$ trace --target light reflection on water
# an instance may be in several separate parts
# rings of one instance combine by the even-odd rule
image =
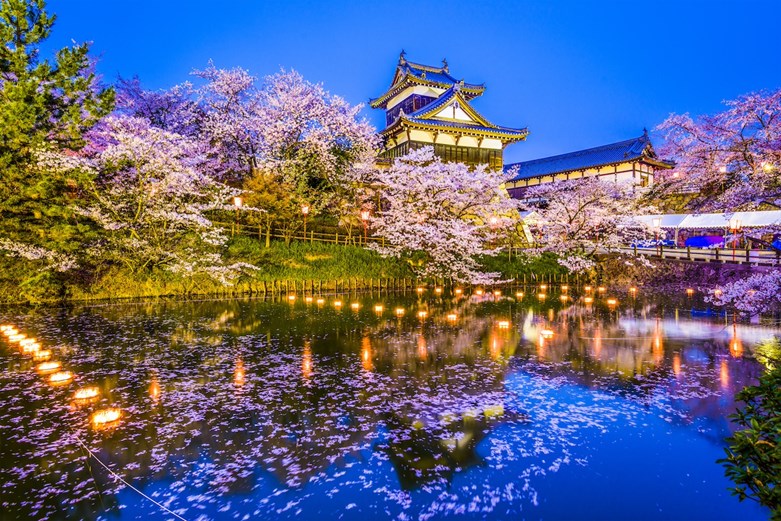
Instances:
[[[736,392],[761,374],[761,367],[749,357],[752,345],[779,332],[763,325],[730,325],[722,318],[692,318],[690,299],[687,310],[628,296],[609,306],[606,291],[591,291],[594,303],[587,303],[576,287],[568,288],[566,301],[555,287],[523,289],[525,297],[505,297],[486,291],[479,295],[416,292],[411,295],[342,296],[317,300],[180,302],[88,307],[1,315],[3,321],[36,338],[73,377],[74,383],[52,387],[35,371],[35,360],[5,341],[0,348],[0,466],[3,504],[9,517],[89,518],[119,516],[130,519],[161,515],[157,507],[120,484],[86,457],[78,439],[119,475],[185,518],[371,518],[429,519],[455,515],[469,518],[718,519],[764,519],[768,514],[752,504],[739,504],[725,489],[729,485],[715,459],[721,457]],[[89,428],[91,413],[111,407],[121,410],[119,422],[101,430]],[[95,385],[100,397],[75,403],[74,390]],[[352,303],[345,312],[335,301]]]

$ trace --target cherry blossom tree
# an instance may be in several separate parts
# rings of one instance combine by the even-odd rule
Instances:
[[[764,273],[756,273],[749,276],[730,281],[717,288],[710,290],[708,300],[716,305],[724,306],[742,314],[751,315],[761,314],[781,305],[781,270],[775,270]]]
[[[717,114],[694,118],[687,114],[671,114],[658,128],[665,135],[665,143],[660,149],[661,154],[675,161],[676,168],[658,175],[655,195],[660,198],[683,192],[690,196],[689,209],[699,211],[721,211],[754,210],[764,203],[781,205],[781,176],[778,171],[781,164],[781,89],[770,92],[760,92],[743,95],[734,100],[725,102],[727,109]]]
[[[512,229],[517,219],[516,203],[501,187],[506,177],[501,173],[490,171],[483,165],[471,169],[466,164],[445,162],[435,155],[431,147],[424,147],[395,160],[389,169],[380,173],[382,206],[370,221],[375,233],[385,238],[385,246],[371,245],[382,254],[408,260],[421,277],[451,277],[455,280],[474,283],[488,283],[496,281],[499,274],[481,272],[477,257],[494,253],[499,240]]]
[[[254,267],[245,263],[226,264],[219,255],[227,240],[223,230],[206,217],[208,212],[230,208],[228,204],[240,191],[218,182],[207,168],[208,163],[203,143],[153,126],[146,119],[123,116],[109,116],[88,133],[89,143],[78,157],[43,154],[41,160],[50,168],[67,171],[78,169],[89,172],[92,180],[87,187],[88,198],[75,209],[77,213],[95,222],[102,230],[101,238],[90,245],[86,253],[94,260],[123,265],[133,272],[156,267],[187,276],[204,274],[227,285],[243,271]]]
[[[559,254],[559,263],[574,272],[582,272],[594,269],[598,255],[619,253],[619,249],[644,236],[644,226],[632,217],[650,211],[651,207],[643,207],[633,192],[630,184],[599,180],[596,176],[580,179],[547,183],[531,188],[524,193],[524,205],[536,213],[535,220],[529,223],[537,243],[537,252],[553,252]],[[638,257],[636,262],[646,262]]]

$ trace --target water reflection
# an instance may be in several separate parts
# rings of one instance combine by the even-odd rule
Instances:
[[[255,517],[316,517],[324,507],[362,519],[380,512],[425,518],[472,512],[499,518],[534,506],[546,476],[574,463],[585,468],[600,437],[610,432],[641,433],[655,424],[661,437],[672,424],[719,451],[737,390],[757,377],[763,368],[748,358],[754,344],[778,333],[762,325],[732,325],[684,316],[664,303],[610,296],[602,289],[540,287],[514,291],[416,291],[411,295],[285,298],[273,303],[247,301],[143,304],[28,313],[1,317],[19,328],[2,330],[16,340],[1,346],[0,429],[2,470],[14,491],[8,505],[15,517],[94,518],[109,511],[133,519],[157,513],[154,506],[122,489],[107,473],[92,469],[76,440],[81,440],[114,471],[192,518],[197,512],[213,518],[244,515]],[[720,480],[705,501],[749,519],[758,512],[732,502]],[[65,371],[93,385],[76,391],[68,385],[48,387],[46,378]],[[32,335],[49,347],[51,362],[34,360],[40,349],[25,353],[21,341]],[[713,463],[702,479],[721,480],[721,469]],[[341,313],[342,302],[351,302],[352,313]],[[709,512],[698,502],[690,513]]]

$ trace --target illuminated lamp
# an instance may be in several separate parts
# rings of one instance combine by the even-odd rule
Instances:
[[[49,376],[49,383],[53,385],[63,385],[68,383],[73,380],[74,374],[70,371],[60,371],[54,373]]]
[[[502,321],[498,321],[497,326],[498,324],[499,329],[509,329],[510,326],[510,322],[506,320],[500,320]]]
[[[554,332],[552,330],[548,329],[545,329],[541,330],[540,335],[545,339],[549,339],[553,337],[554,336]]]
[[[121,411],[116,408],[110,408],[97,411],[91,416],[91,423],[96,428],[100,428],[112,424],[120,419],[121,415]]]
[[[36,370],[40,373],[43,374],[55,372],[61,368],[61,363],[56,361],[46,361],[48,362],[43,362],[37,366]]]
[[[396,308],[395,311],[396,316],[402,317],[405,313],[405,309],[403,308]]]
[[[99,396],[99,391],[98,387],[92,386],[80,389],[75,392],[73,397],[76,401],[80,402],[92,400]]]

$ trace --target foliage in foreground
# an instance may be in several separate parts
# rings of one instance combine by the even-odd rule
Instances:
[[[728,439],[729,447],[725,449],[727,457],[719,461],[726,467],[725,474],[737,485],[731,490],[740,500],[751,499],[756,501],[772,510],[772,519],[776,521],[781,520],[781,444],[781,369],[777,368],[768,372],[760,378],[758,385],[745,387],[736,397],[746,404],[733,416],[733,420],[743,428]]]

